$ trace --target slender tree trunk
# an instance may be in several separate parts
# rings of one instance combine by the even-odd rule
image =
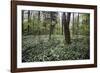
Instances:
[[[75,33],[74,30],[74,11],[73,13],[73,28],[72,33],[73,31],[72,35],[73,33],[73,38]]]
[[[50,13],[51,21],[50,28],[49,39],[51,39],[52,29],[52,12]]]
[[[40,36],[40,11],[38,11],[38,33]]]
[[[34,22],[35,18],[34,17],[34,12],[33,15],[33,36],[34,34]]]
[[[78,39],[79,31],[79,14],[78,12],[77,21],[77,37]]]
[[[28,22],[30,22],[30,10],[28,10]]]
[[[38,39],[40,42],[40,37],[41,39],[40,34],[40,11],[38,11],[38,30],[37,28],[38,32]]]
[[[30,23],[30,10],[28,10],[28,23]],[[30,25],[28,24],[27,31],[29,35],[30,29]]]
[[[29,25],[28,24],[28,35],[30,31],[29,29],[30,29]]]
[[[63,34],[63,23],[62,25],[62,36]]]
[[[65,35],[65,42],[66,44],[70,44],[71,43],[71,40],[70,40],[70,30],[69,30],[69,24],[70,24],[70,15],[71,15],[71,13],[67,13],[67,17],[66,17],[66,13],[65,12],[63,14],[64,35]],[[66,18],[67,18],[67,19]]]
[[[46,28],[46,21],[45,23],[46,19],[46,13],[44,13],[44,23],[45,31],[44,29],[45,34],[47,34],[46,31],[47,33]]]
[[[59,24],[57,24],[58,29],[57,30],[59,36]]]
[[[62,17],[62,36],[63,34],[63,29],[64,31],[63,27],[64,29],[63,24],[63,14]]]
[[[22,10],[22,34],[24,34],[24,10]]]
[[[58,22],[59,28],[59,36],[61,34],[60,29],[60,24]]]

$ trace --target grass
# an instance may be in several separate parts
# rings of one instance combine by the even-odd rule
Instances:
[[[39,36],[29,35],[27,36],[23,36],[22,49],[22,62],[37,62],[42,61],[40,62],[45,61],[54,61],[69,60],[78,60],[89,59],[89,39],[90,38],[86,37],[75,38],[71,40],[71,44],[70,45],[66,45],[64,44],[65,40],[64,42],[64,37],[61,35],[56,35],[52,36],[52,38],[53,39],[49,40],[48,35],[41,35]]]

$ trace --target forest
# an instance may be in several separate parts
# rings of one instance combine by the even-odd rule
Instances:
[[[88,13],[70,12],[51,11],[45,11],[27,10],[23,10],[21,11],[22,15],[21,17],[22,21],[22,62],[35,62],[52,61],[70,60],[80,60],[89,59],[90,57],[90,51],[89,47],[90,41],[90,14]]]

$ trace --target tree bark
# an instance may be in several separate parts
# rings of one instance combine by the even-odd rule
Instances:
[[[51,39],[52,29],[52,12],[50,13],[51,21],[50,28],[49,39]]]
[[[62,17],[62,36],[63,34],[63,29],[64,31],[63,27],[64,29],[63,24],[63,14]]]
[[[30,22],[30,10],[28,10],[28,22]]]
[[[64,11],[63,14],[63,19],[62,17],[63,21],[64,29],[65,41],[66,44],[70,44],[71,43],[70,36],[69,23],[70,25],[70,17],[71,13],[67,13],[67,15],[67,17],[65,12]],[[66,20],[66,18],[67,18],[67,19]]]
[[[30,30],[29,24],[27,28],[28,28],[28,35],[30,31],[29,28]]]
[[[22,10],[22,34],[24,34],[24,10]]]
[[[79,29],[79,14],[78,12],[77,21],[77,37],[78,39]]]
[[[28,22],[29,24],[30,20],[30,10],[28,10]],[[28,24],[27,29],[28,35],[30,31],[30,25]]]
[[[40,36],[40,11],[38,11],[38,33]]]
[[[72,33],[74,37],[75,32],[74,31],[74,12],[73,14],[73,30],[71,31],[74,33]]]
[[[35,19],[34,16],[34,12],[33,15],[33,36],[34,34],[34,23]]]

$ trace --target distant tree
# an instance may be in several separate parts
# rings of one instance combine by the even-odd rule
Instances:
[[[33,25],[33,35],[34,33],[34,27],[35,21],[34,12],[32,11],[33,16],[32,14],[33,21],[32,23]]]
[[[50,28],[49,39],[51,39],[51,35],[53,34],[55,26],[57,22],[57,14],[59,13],[55,12],[50,12],[51,21]]]
[[[46,12],[44,11],[42,11],[43,17],[43,24],[44,30],[44,34],[46,34],[46,29],[47,25],[46,24]]]
[[[85,35],[89,35],[90,24],[89,26],[90,22],[90,14],[89,14],[85,13],[87,14],[82,14],[82,28],[84,32],[82,32],[84,36]]]

